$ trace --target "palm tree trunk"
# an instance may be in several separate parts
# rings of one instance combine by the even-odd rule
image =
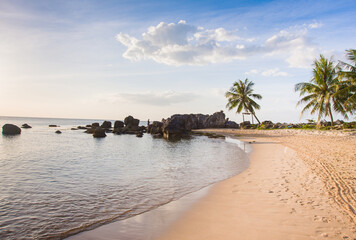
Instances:
[[[328,108],[331,120],[331,126],[335,125],[333,123],[333,118],[331,110],[331,107],[330,104]]]
[[[254,113],[252,113],[254,117],[255,117],[259,124],[261,124],[259,120]]]

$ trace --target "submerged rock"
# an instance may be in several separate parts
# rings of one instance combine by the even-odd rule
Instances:
[[[33,128],[31,126],[26,123],[24,124],[23,124],[21,128],[28,129],[29,128]]]
[[[60,127],[57,125],[49,125],[49,127]]]
[[[56,134],[60,134],[63,133],[59,130],[55,131]]]
[[[96,138],[103,138],[107,136],[104,129],[100,127],[98,127],[94,130],[93,135],[93,137]]]
[[[5,135],[16,135],[21,134],[21,129],[17,126],[13,124],[5,124],[2,128],[2,134]]]

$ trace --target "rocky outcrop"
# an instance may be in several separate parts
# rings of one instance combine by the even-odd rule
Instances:
[[[147,127],[147,132],[151,134],[159,134],[163,135],[162,126],[163,128],[163,123],[158,121],[155,121]]]
[[[2,134],[5,135],[16,135],[21,134],[21,129],[17,126],[13,124],[5,124],[2,128]]]
[[[156,123],[149,127],[149,133],[156,134],[162,132],[163,137],[170,140],[179,139],[185,136],[193,129],[216,128],[225,128],[227,121],[225,118],[225,114],[221,111],[215,113],[211,115],[195,114],[176,114],[167,119],[162,119],[162,126]]]
[[[112,124],[110,121],[104,121],[101,126],[101,128],[107,128],[105,129],[111,128]]]
[[[124,122],[122,121],[115,121],[114,124],[114,129],[121,128],[125,127],[124,126]]]
[[[96,127],[96,128],[93,133],[93,137],[96,138],[103,138],[107,136],[104,129],[100,127]]]
[[[226,122],[225,117],[225,113],[224,115],[223,111],[219,111],[221,112],[217,112],[207,118],[204,123],[204,128],[222,128],[224,127]]]
[[[100,126],[100,124],[98,123],[92,123],[91,127],[95,129],[95,128]]]
[[[21,128],[27,129],[32,128],[31,126],[26,123],[22,125]]]
[[[240,123],[240,128],[243,129],[248,129],[252,126],[251,125],[250,121],[245,121]]]

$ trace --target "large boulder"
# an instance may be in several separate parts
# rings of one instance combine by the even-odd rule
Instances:
[[[111,128],[112,124],[110,121],[104,121],[101,126],[101,128]]]
[[[119,128],[123,128],[124,126],[124,122],[122,121],[115,121],[114,124],[114,129]]]
[[[157,121],[155,121],[147,127],[147,132],[151,134],[163,134],[162,130],[163,124],[164,123]]]
[[[204,128],[223,128],[225,125],[226,120],[225,119],[225,113],[224,115],[223,111],[219,111],[221,112],[217,112],[210,116],[205,119],[204,124]]]
[[[100,124],[96,122],[94,124],[93,122],[91,126],[95,129],[95,128],[100,126]]]
[[[2,128],[2,134],[5,135],[14,135],[21,134],[21,130],[18,126],[11,124],[5,124]]]
[[[100,127],[98,127],[94,130],[93,135],[93,137],[96,138],[102,138],[106,137],[106,134],[104,129]]]
[[[266,120],[267,121],[263,121],[261,127],[262,125],[264,129],[269,129],[273,128],[274,125],[272,121]]]
[[[176,140],[181,139],[183,135],[188,133],[192,129],[193,121],[192,117],[189,115],[186,114],[182,115],[174,115],[166,120],[164,120],[162,128],[163,136],[165,138],[169,140]]]
[[[125,126],[132,127],[136,127],[138,126],[140,121],[138,120],[140,119],[135,119],[134,117],[130,116],[129,116],[125,118],[124,121]]]

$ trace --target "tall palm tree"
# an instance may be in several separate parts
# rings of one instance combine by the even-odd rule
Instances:
[[[236,112],[240,114],[242,110],[244,110],[250,113],[255,117],[259,124],[260,124],[260,122],[255,113],[255,109],[260,109],[260,105],[255,102],[252,98],[258,99],[262,99],[262,96],[259,94],[254,94],[253,91],[255,91],[251,88],[254,86],[254,83],[246,78],[244,81],[240,80],[238,82],[234,82],[232,88],[231,86],[230,90],[225,93],[225,97],[228,98],[228,102],[226,106],[229,110],[232,110],[233,108],[237,108]]]
[[[300,95],[302,98],[298,101],[297,105],[306,104],[301,113],[301,116],[307,110],[311,109],[310,113],[312,114],[317,113],[318,115],[317,125],[319,126],[321,117],[326,116],[330,116],[331,122],[332,127],[333,125],[333,120],[332,109],[337,112],[341,113],[347,118],[346,110],[343,106],[341,99],[335,95],[338,83],[336,68],[331,58],[330,61],[321,54],[319,59],[315,59],[313,65],[313,78],[308,82],[302,82],[295,85],[295,91],[300,91]]]
[[[339,80],[339,86],[337,90],[336,95],[337,96],[345,98],[345,100],[344,104],[343,104],[347,111],[351,112],[351,115],[356,109],[356,50],[352,49],[346,50],[347,54],[346,55],[348,59],[352,62],[351,64],[343,62],[344,61],[339,61],[339,66],[343,69],[338,72]]]

